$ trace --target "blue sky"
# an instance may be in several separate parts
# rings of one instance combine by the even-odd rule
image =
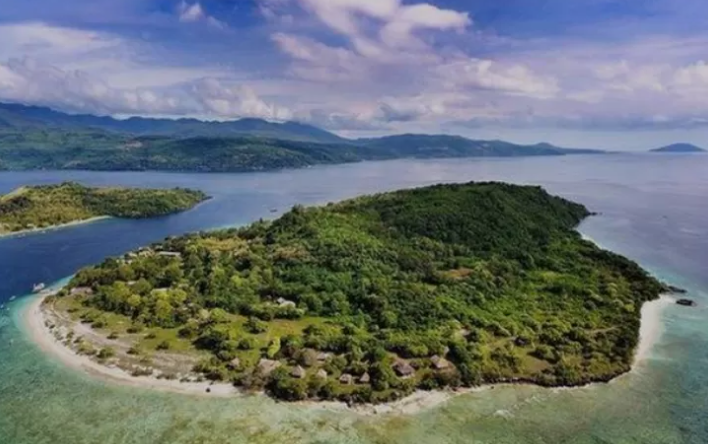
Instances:
[[[568,146],[626,149],[643,149],[679,140],[702,144],[708,133],[708,2],[697,0],[436,0],[425,2],[405,0],[15,0],[4,0],[0,10],[0,100],[45,105],[66,111],[116,115],[193,116],[212,120],[251,117],[308,122],[349,137],[409,132],[449,133],[522,142],[547,141]]]

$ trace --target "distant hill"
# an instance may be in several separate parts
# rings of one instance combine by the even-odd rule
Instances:
[[[442,158],[552,156],[578,154],[602,154],[597,150],[577,150],[557,147],[549,144],[522,145],[496,140],[473,140],[458,136],[442,135],[407,134],[359,140],[346,139],[309,125],[294,122],[274,123],[258,119],[244,119],[226,122],[207,122],[194,119],[167,119],[133,118],[124,120],[90,115],[70,115],[47,108],[12,104],[0,104],[0,170],[49,169],[74,169],[111,171],[128,170],[196,171],[205,172],[242,172],[304,167],[312,165],[406,158]]]
[[[685,143],[677,143],[671,145],[651,150],[649,152],[660,153],[702,153],[707,151],[693,144]]]
[[[53,110],[47,107],[29,106],[18,104],[0,103],[0,131],[15,130],[30,130],[47,129],[75,131],[99,130],[117,133],[137,135],[164,135],[176,137],[186,137],[209,136],[217,137],[254,136],[290,140],[325,143],[341,143],[346,140],[336,135],[310,125],[294,122],[277,123],[255,118],[247,118],[229,121],[204,121],[192,118],[184,119],[164,119],[133,117],[126,119],[116,119],[111,117],[82,114],[73,115]]]

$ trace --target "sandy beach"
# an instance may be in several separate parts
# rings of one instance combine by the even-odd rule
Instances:
[[[11,237],[17,237],[35,233],[50,231],[67,228],[75,226],[87,224],[111,218],[111,216],[99,216],[91,218],[48,227],[36,228],[31,229],[12,232],[8,232],[0,233],[0,238]]]
[[[116,383],[129,386],[182,394],[213,397],[247,396],[231,384],[203,382],[181,382],[177,380],[159,379],[153,376],[134,376],[120,368],[99,363],[86,356],[78,354],[57,339],[46,325],[47,320],[42,308],[42,301],[51,294],[36,295],[26,310],[24,317],[28,333],[40,348],[69,367],[109,383]],[[485,390],[492,386],[485,386],[471,389],[436,391],[417,391],[405,398],[394,402],[378,405],[363,405],[349,406],[345,403],[308,401],[296,403],[301,406],[331,410],[345,410],[368,416],[385,414],[404,415],[412,415],[443,404],[452,398],[461,394]],[[668,295],[644,304],[641,310],[640,342],[635,353],[635,360],[633,370],[649,357],[651,350],[660,338],[662,331],[661,314],[666,307],[676,302]],[[508,384],[494,384],[498,386]]]

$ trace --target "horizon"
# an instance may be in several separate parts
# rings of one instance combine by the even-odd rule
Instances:
[[[62,112],[116,117],[191,118],[216,121],[249,118],[306,123],[350,139],[409,133],[457,135],[473,139],[502,140],[520,144],[550,143],[557,146],[628,151],[641,151],[680,142],[702,146],[708,138],[708,114],[703,110],[702,95],[708,91],[708,63],[702,49],[708,44],[704,23],[708,5],[699,1],[643,0],[635,2],[580,0],[570,7],[562,0],[523,1],[435,0],[430,2],[391,0],[123,0],[68,0],[64,2],[8,0],[0,15],[0,101],[49,107]]]

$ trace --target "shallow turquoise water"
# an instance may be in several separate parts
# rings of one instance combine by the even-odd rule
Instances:
[[[102,221],[97,224],[17,239],[0,239],[0,302],[11,306],[0,312],[0,444],[169,443],[675,443],[708,443],[708,309],[708,275],[708,235],[706,231],[708,183],[701,171],[708,171],[708,160],[627,156],[623,157],[494,161],[384,162],[257,175],[235,175],[46,173],[0,174],[0,192],[25,182],[78,178],[89,183],[136,184],[155,186],[178,184],[205,189],[216,198],[194,212],[149,222]],[[551,390],[532,387],[500,387],[457,397],[444,405],[413,416],[364,417],[352,412],[275,403],[264,397],[220,399],[153,392],[107,384],[68,369],[39,351],[24,333],[21,315],[30,298],[7,302],[11,295],[26,293],[32,282],[57,280],[81,266],[165,236],[191,230],[244,222],[268,215],[271,207],[283,208],[297,202],[322,202],[367,192],[441,181],[460,181],[475,179],[498,179],[541,184],[556,192],[587,204],[603,214],[584,223],[581,230],[602,245],[635,258],[661,277],[689,289],[701,305],[693,310],[670,305],[663,313],[664,334],[638,370],[609,384],[574,390]]]

